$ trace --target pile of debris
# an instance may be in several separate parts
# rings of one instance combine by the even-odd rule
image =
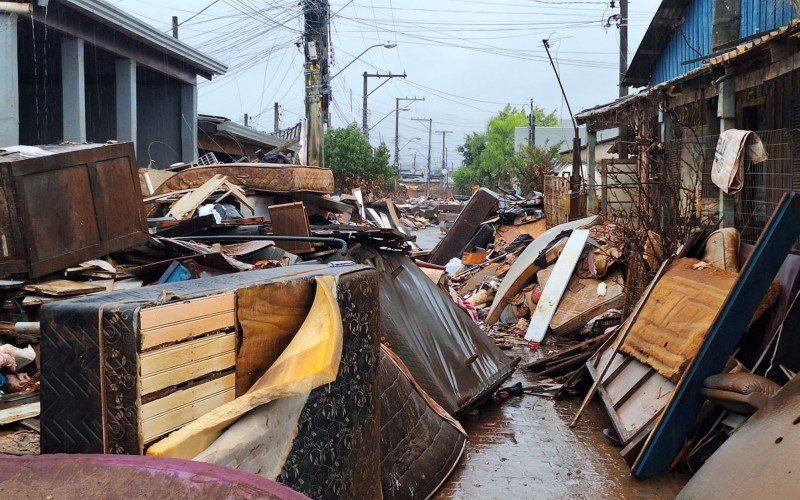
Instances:
[[[456,419],[490,397],[514,371],[514,364],[461,309],[439,290],[410,256],[419,252],[410,230],[430,224],[430,219],[359,191],[333,197],[333,173],[322,168],[256,163],[195,165],[176,171],[137,170],[131,143],[8,148],[0,153],[6,204],[0,212],[5,254],[0,261],[4,299],[0,363],[7,394],[0,396],[0,452],[21,455],[43,453],[116,453],[190,459],[261,474],[314,498],[324,496],[405,498],[434,492],[458,463],[468,437]]]
[[[633,255],[622,228],[592,216],[547,229],[545,220],[529,221],[530,211],[513,221],[503,216],[513,210],[528,210],[528,204],[484,190],[472,198],[441,243],[431,252],[424,266],[438,268],[437,283],[502,348],[528,353],[523,368],[534,373],[537,382],[533,387],[511,386],[498,392],[502,398],[530,394],[554,398],[587,394],[572,424],[576,426],[587,405],[598,393],[613,425],[604,434],[617,445],[635,477],[649,477],[677,469],[697,473],[685,490],[692,499],[711,492],[719,475],[733,479],[730,494],[743,485],[742,476],[757,485],[760,477],[741,461],[740,452],[752,445],[766,461],[767,449],[797,435],[787,412],[799,392],[800,349],[793,339],[800,310],[800,258],[790,252],[800,235],[800,194],[787,194],[755,246],[743,244],[736,229],[696,230],[673,256],[664,255],[657,235],[648,235],[648,255]],[[630,280],[641,276],[656,275],[640,296],[633,296]],[[776,480],[795,466],[769,455]],[[774,426],[763,421],[774,418]]]

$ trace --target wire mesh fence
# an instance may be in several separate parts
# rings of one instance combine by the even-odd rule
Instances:
[[[769,159],[756,165],[747,163],[744,178],[744,189],[737,197],[735,207],[735,226],[740,230],[742,241],[749,243],[755,243],[784,194],[794,189],[795,185],[794,150],[792,133],[785,129],[758,132],[766,149]]]
[[[795,156],[796,148],[796,135],[788,129],[757,131],[769,156],[766,161],[755,164],[745,160],[744,189],[734,197],[734,224],[741,234],[742,241],[751,244],[756,242],[784,193],[798,188],[800,183],[799,166]],[[679,183],[683,186],[680,203],[692,203],[696,205],[694,214],[698,226],[714,227],[720,221],[720,190],[711,180],[712,165],[719,135],[698,136],[687,130],[681,138],[670,141],[666,144],[665,169],[671,183]]]

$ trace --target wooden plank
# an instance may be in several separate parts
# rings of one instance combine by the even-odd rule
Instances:
[[[8,424],[20,421],[28,418],[37,417],[40,413],[40,402],[35,402],[0,410],[0,425]]]
[[[235,309],[235,292],[226,292],[225,293],[177,302],[174,302],[159,306],[142,309],[139,317],[140,330],[148,330],[190,320],[199,316],[211,316],[219,313],[230,312]]]
[[[547,231],[528,245],[508,271],[498,290],[486,320],[486,325],[492,325],[498,321],[501,313],[510,300],[518,293],[523,290],[540,269],[533,263],[539,255],[562,231],[590,227],[597,221],[596,215],[560,226],[555,227]]]
[[[99,285],[62,279],[57,279],[44,282],[28,284],[23,287],[24,290],[47,296],[63,297],[68,296],[82,295],[105,291],[105,287]]]
[[[179,220],[191,217],[195,210],[216,191],[223,186],[227,178],[220,175],[216,175],[199,187],[186,194],[177,201],[170,209],[167,215]]]
[[[704,401],[699,392],[703,382],[708,376],[721,373],[726,363],[738,344],[784,260],[800,234],[800,193],[786,193],[759,239],[752,254],[741,271],[735,284],[698,354],[689,366],[674,392],[672,397],[644,447],[632,470],[637,477],[649,477],[667,472],[684,443]]]
[[[234,366],[236,354],[236,335],[233,331],[200,338],[161,349],[145,353],[140,356],[140,381],[141,395],[146,395],[168,387],[199,378],[214,372],[223,371]]]
[[[524,339],[533,342],[541,342],[546,334],[554,314],[571,278],[576,266],[580,259],[589,235],[589,230],[574,230],[555,265],[554,269],[537,305],[536,309],[532,314],[529,327]]]
[[[194,319],[190,321],[179,323],[141,332],[141,349],[145,350],[165,344],[189,339],[203,334],[234,327],[235,325],[235,313],[232,311]]]
[[[274,235],[307,237],[311,236],[311,232],[305,207],[302,202],[295,202],[286,204],[269,206],[268,210],[272,226],[272,232]],[[306,242],[275,242],[276,246],[292,253],[307,253],[314,250],[313,244]]]
[[[234,399],[234,390],[235,378],[234,374],[230,374],[171,394],[165,397],[143,404],[141,408],[141,430],[143,442],[147,443],[176,429],[196,419],[214,409]]]
[[[625,427],[626,440],[637,433],[649,423],[661,412],[668,402],[674,389],[674,385],[659,374],[655,373],[648,376],[629,398],[616,412]]]
[[[629,366],[627,370],[630,374],[625,378],[620,378],[612,384],[608,386],[608,393],[612,400],[614,410],[619,410],[630,398],[634,392],[638,390],[646,381],[650,379],[655,372],[651,367],[636,364]]]

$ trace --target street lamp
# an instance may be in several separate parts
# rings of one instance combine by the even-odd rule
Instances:
[[[388,49],[393,49],[397,47],[397,43],[386,43],[384,44],[376,44],[368,47],[357,56],[340,70],[328,80],[332,80],[341,74],[342,72],[359,59],[370,50],[374,48],[381,47]]]
[[[422,138],[418,137],[416,137],[409,140],[400,148],[399,147],[398,153],[400,152],[412,142],[422,140]]]

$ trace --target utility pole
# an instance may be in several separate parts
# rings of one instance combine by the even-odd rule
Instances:
[[[629,92],[629,88],[623,84],[623,81],[628,68],[628,28],[629,24],[628,13],[628,0],[620,0],[620,36],[619,83],[619,96],[623,97],[627,96]]]
[[[400,169],[399,154],[400,151],[399,146],[399,115],[400,107],[399,105],[401,101],[407,101],[411,102],[416,101],[424,101],[426,98],[415,98],[417,97],[410,98],[407,97],[403,98],[396,98],[396,105],[395,116],[396,120],[395,127],[395,146],[394,165],[396,174],[399,176]]]
[[[534,101],[532,98],[530,102],[531,107],[529,119],[529,147],[535,147],[535,137],[536,121],[536,117],[534,111]]]
[[[442,170],[445,170],[447,166],[447,162],[446,153],[447,153],[446,146],[446,135],[454,132],[452,131],[436,131],[437,134],[442,134]]]
[[[368,97],[393,78],[406,78],[407,76],[404,70],[403,74],[395,74],[391,73],[385,74],[380,73],[370,74],[366,72],[363,73],[363,89],[362,122],[362,130],[366,138],[369,139],[368,114]],[[387,80],[371,91],[368,90],[368,78],[387,78]]]
[[[628,28],[629,24],[628,13],[628,0],[620,0],[620,15],[619,28],[620,32],[619,77],[619,96],[624,97],[628,95],[630,89],[623,84],[628,67]],[[617,146],[619,158],[628,158],[626,142],[628,138],[628,127],[620,127],[618,133],[618,142]]]
[[[274,106],[274,133],[277,134],[280,130],[280,116],[279,103],[275,101]]]
[[[328,33],[329,5],[328,0],[304,0],[304,11],[305,27],[304,36],[307,134],[306,132],[307,164],[311,166],[324,166],[324,146],[323,142],[325,118],[328,114],[327,107],[329,100],[327,96],[329,72],[328,65]]]
[[[430,197],[430,187],[431,165],[432,143],[432,136],[433,132],[432,123],[432,119],[411,118],[416,121],[428,122],[429,139],[428,144],[427,170],[426,183],[426,197]]]

